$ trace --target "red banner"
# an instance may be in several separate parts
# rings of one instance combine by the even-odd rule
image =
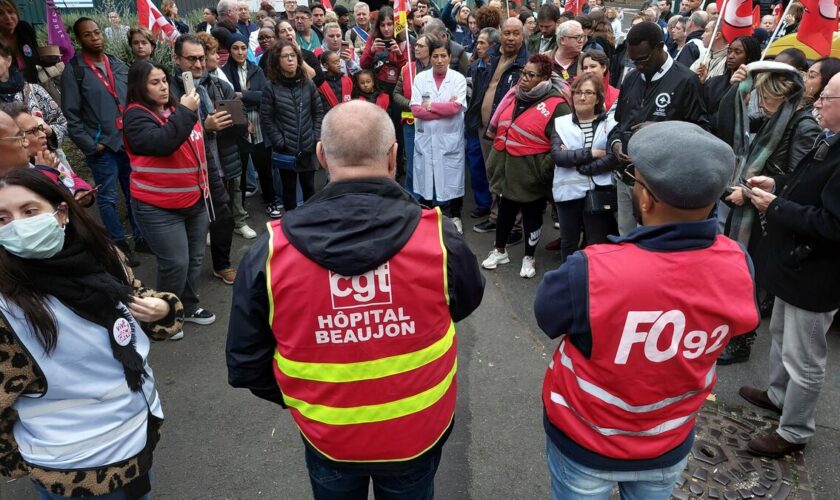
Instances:
[[[805,0],[805,9],[796,38],[801,42],[811,48],[822,56],[830,55],[834,31],[837,31],[838,23],[837,19],[838,7],[837,0]]]

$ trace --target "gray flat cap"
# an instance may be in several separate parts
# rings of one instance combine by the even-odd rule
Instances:
[[[646,126],[633,135],[628,146],[628,153],[637,171],[644,177],[646,186],[662,201],[676,208],[689,209],[700,208],[714,203],[722,194],[733,178],[736,160],[731,146],[694,124],[678,121],[667,121]]]

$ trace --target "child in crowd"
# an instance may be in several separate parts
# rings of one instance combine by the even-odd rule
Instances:
[[[363,70],[355,75],[355,87],[353,93],[353,98],[366,100],[379,106],[384,110],[388,111],[390,103],[390,96],[376,87],[374,77],[374,73],[370,70]]]
[[[326,51],[320,55],[320,63],[325,69],[325,81],[318,87],[324,102],[325,112],[334,107],[339,103],[346,102],[352,99],[353,89],[353,82],[342,70],[340,57],[338,52],[332,51]]]

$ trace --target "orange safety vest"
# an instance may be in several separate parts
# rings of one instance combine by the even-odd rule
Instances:
[[[512,118],[515,105],[514,100],[501,112],[499,119],[493,146],[498,151],[506,151],[509,155],[519,157],[547,153],[551,150],[550,138],[545,137],[545,130],[554,113],[557,106],[564,101],[561,97],[551,96],[537,104],[529,107],[514,119]]]
[[[285,401],[298,428],[308,443],[329,460],[347,462],[408,461],[432,449],[450,428],[455,410],[457,354],[455,328],[449,311],[446,267],[447,253],[443,243],[442,216],[439,209],[422,211],[420,221],[405,246],[390,260],[360,276],[346,277],[335,273],[308,259],[287,240],[279,220],[269,224],[268,293],[270,304],[270,325],[277,342],[274,372]]]

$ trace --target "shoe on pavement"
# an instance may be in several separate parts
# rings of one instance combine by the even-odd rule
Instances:
[[[212,313],[202,308],[198,308],[190,314],[185,315],[184,321],[194,323],[200,325],[209,325],[215,322],[216,316]]]
[[[479,233],[483,233],[494,232],[496,229],[496,224],[488,220],[481,223],[477,224],[473,226],[473,231]]]
[[[282,217],[282,213],[280,210],[281,207],[274,203],[271,203],[266,206],[266,215],[273,219],[278,219]]]
[[[513,246],[523,242],[523,233],[519,231],[512,231],[506,242],[506,246]]]
[[[214,276],[222,280],[225,284],[232,285],[236,279],[237,271],[231,268],[226,268],[218,271],[214,270],[213,273]]]
[[[247,189],[245,192],[245,198],[250,198],[254,196],[257,192],[257,191],[256,187],[255,189]]]
[[[535,261],[534,257],[524,256],[522,262],[520,273],[520,277],[528,279],[534,277],[536,273],[535,266]]]
[[[140,265],[140,262],[125,240],[122,240],[115,243],[115,244],[122,252],[124,254],[125,260],[129,267],[136,267]]]
[[[463,235],[463,227],[461,218],[457,217],[455,217],[451,219],[457,230],[459,234]]]
[[[208,233],[206,237],[206,246],[209,247],[211,246],[211,240],[209,232]]]
[[[754,341],[756,335],[754,332],[734,337],[724,349],[717,361],[717,365],[723,366],[733,364],[742,363],[748,361],[751,353],[751,346]]]
[[[782,408],[779,407],[772,403],[766,391],[762,391],[756,388],[748,386],[742,386],[739,390],[739,395],[748,402],[755,406],[773,411],[778,414],[782,415]]]
[[[544,248],[547,250],[552,251],[560,251],[562,242],[561,238],[558,238],[546,244]]]
[[[251,239],[256,238],[257,234],[255,231],[246,224],[238,228],[234,228],[234,232],[240,235],[246,239]]]
[[[779,458],[797,451],[803,450],[806,446],[805,443],[791,443],[782,438],[776,431],[772,431],[767,434],[750,440],[747,445],[748,451],[754,455],[771,458]]]
[[[181,330],[171,337],[168,338],[168,340],[172,341],[176,341],[180,340],[184,338],[184,334],[183,330]]]
[[[507,252],[500,252],[496,249],[493,249],[488,255],[488,256],[482,263],[482,267],[486,269],[496,269],[499,264],[506,264],[510,262]]]
[[[485,217],[489,215],[491,211],[490,208],[480,207],[476,207],[470,214],[472,218],[476,218],[477,219]]]

